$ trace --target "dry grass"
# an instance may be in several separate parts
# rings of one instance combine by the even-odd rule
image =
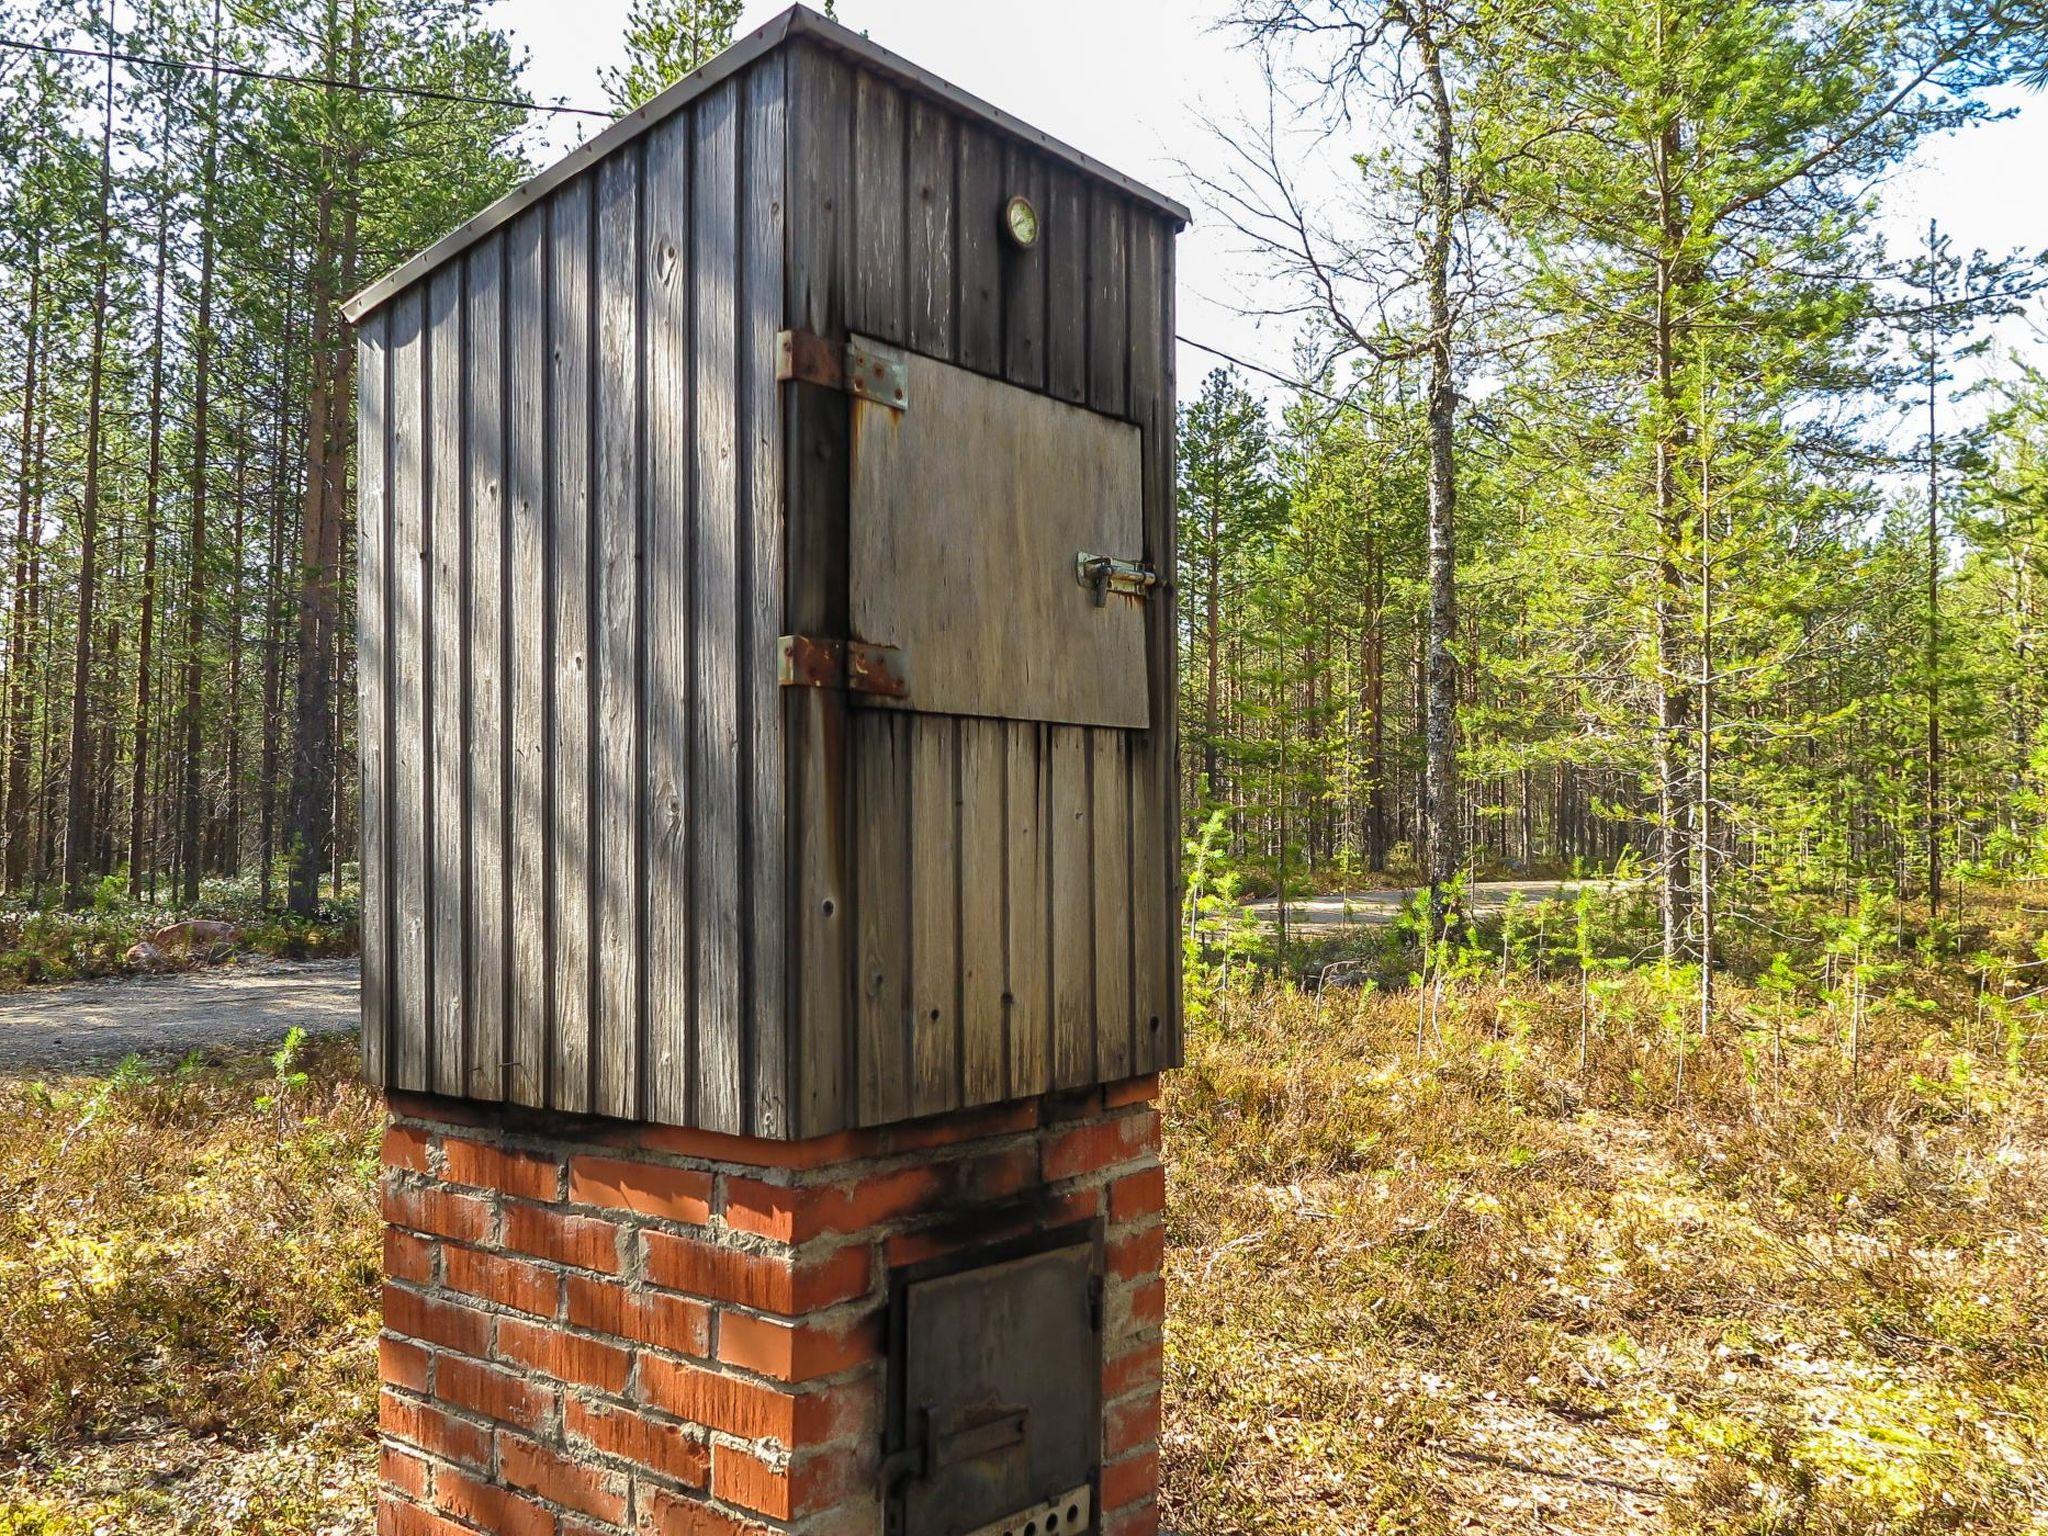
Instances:
[[[2048,1530],[2048,1049],[2041,1012],[1979,1003],[1963,970],[1896,961],[1890,973],[1822,995],[1727,983],[1708,1038],[1698,1040],[1682,993],[1649,975],[1610,975],[1589,999],[1578,984],[1478,977],[1445,986],[1432,1017],[1414,992],[1236,990],[1215,1000],[1169,1089],[1171,1292],[1166,1472],[1173,1527],[1187,1534],[1462,1531],[1783,1535]],[[247,1056],[176,1074],[0,1085],[0,1535],[360,1536],[370,1528],[375,1106],[351,1081],[353,1048],[333,1042],[286,1070]]]
[[[1725,985],[1710,1034],[1699,1040],[1681,987],[1639,975],[1612,982],[1583,1029],[1579,983],[1453,983],[1419,1033],[1415,993],[1241,991],[1220,998],[1170,1089],[1169,1523],[1192,1536],[1245,1532],[1412,1531],[1883,1533],[2048,1530],[2048,1108],[2040,1012],[1979,1015],[1959,976],[1901,971],[1874,1002]]]
[[[320,1042],[281,1066],[258,1055],[158,1074],[130,1065],[106,1078],[0,1082],[0,1536],[71,1536],[88,1532],[299,1533],[366,1530],[378,1253],[373,1186],[381,1111],[353,1081],[354,1045]]]

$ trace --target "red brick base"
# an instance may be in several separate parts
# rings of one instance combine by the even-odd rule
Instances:
[[[1163,1177],[1152,1078],[1107,1089],[807,1142],[777,1143],[613,1122],[548,1120],[478,1105],[394,1095],[385,1147],[385,1331],[380,1344],[383,1450],[379,1536],[709,1536],[775,1531],[817,1536],[877,1536],[883,1521],[878,1477],[886,1381],[882,1328],[891,1270],[961,1248],[1064,1223],[1101,1220],[1105,1239],[1103,1428],[1097,1527],[1105,1536],[1152,1536],[1157,1527]]]

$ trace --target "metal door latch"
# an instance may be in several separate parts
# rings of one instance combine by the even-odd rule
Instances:
[[[1078,582],[1092,591],[1095,606],[1104,606],[1108,595],[1113,592],[1144,599],[1161,581],[1152,568],[1141,563],[1083,551],[1076,555],[1076,573]]]

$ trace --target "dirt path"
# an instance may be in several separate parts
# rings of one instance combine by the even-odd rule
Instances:
[[[1414,889],[1354,891],[1292,900],[1288,903],[1289,924],[1348,926],[1391,923],[1418,894]],[[1526,905],[1543,900],[1571,901],[1582,887],[1611,888],[1616,882],[1609,880],[1510,880],[1477,882],[1468,889],[1468,906],[1474,917],[1498,915],[1518,894]],[[1278,922],[1277,901],[1265,900],[1247,904],[1252,917],[1269,925]]]
[[[355,959],[294,962],[256,959],[205,971],[122,978],[31,988],[0,997],[0,1071],[29,1071],[117,1060],[131,1053],[172,1058],[212,1046],[261,1044],[281,1039],[294,1024],[314,1033],[353,1029],[359,1022],[359,969]]]

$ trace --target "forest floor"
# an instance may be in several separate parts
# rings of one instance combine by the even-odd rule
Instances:
[[[1377,889],[1359,889],[1290,898],[1286,904],[1289,924],[1331,926],[1391,924],[1412,907],[1421,890],[1417,887]],[[1467,889],[1467,911],[1477,920],[1498,918],[1513,902],[1571,902],[1583,888],[1603,893],[1615,889],[1617,882],[1611,880],[1519,879],[1474,882]],[[1277,899],[1269,898],[1246,903],[1245,910],[1261,924],[1277,925],[1280,905]]]
[[[1805,974],[1723,982],[1711,1030],[1697,1034],[1683,980],[1623,970],[1543,980],[1475,968],[1420,991],[1390,982],[1311,994],[1263,984],[1192,996],[1188,1066],[1167,1079],[1169,1306],[1164,1464],[1170,1528],[1191,1536],[1457,1532],[1815,1536],[2048,1531],[2048,1015],[1986,978],[2048,958],[2041,919],[2018,901],[1985,913],[1967,963],[1859,940]],[[361,1536],[371,1528],[379,1107],[354,1080],[354,1041],[342,1035],[160,1067],[0,1074],[0,1536]]]

